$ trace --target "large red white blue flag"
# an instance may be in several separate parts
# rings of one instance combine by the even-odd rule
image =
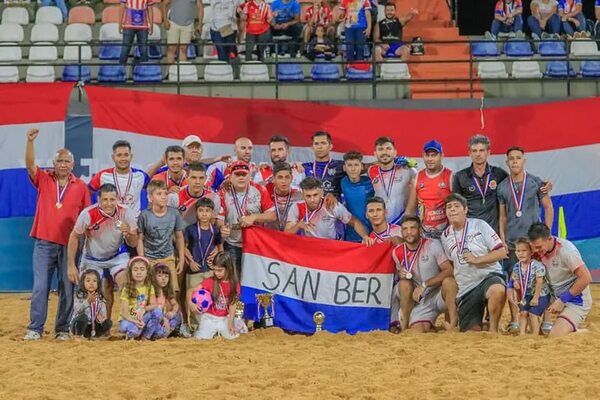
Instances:
[[[360,331],[387,330],[389,326],[394,266],[391,254],[392,246],[388,244],[378,244],[368,248],[362,244],[304,237],[274,231],[259,227],[244,229],[243,263],[241,280],[242,290],[242,300],[245,305],[245,318],[259,321],[266,311],[256,303],[256,295],[262,293],[274,293],[273,304],[266,312],[274,314],[274,325],[290,331],[308,333],[315,332],[316,327],[313,316],[316,311],[325,314],[323,329],[332,332],[347,332],[352,334]]]

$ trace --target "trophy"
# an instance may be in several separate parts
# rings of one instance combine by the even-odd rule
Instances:
[[[256,294],[256,296],[258,311],[257,316],[260,316],[260,311],[261,305],[264,310],[263,315],[261,319],[261,327],[268,328],[274,326],[273,318],[274,316],[274,305],[273,301],[274,293],[262,293],[260,294]],[[271,309],[271,313],[269,313],[269,306]]]
[[[248,327],[245,323],[243,318],[244,308],[244,303],[239,300],[238,300],[235,307],[235,311],[234,322],[233,320],[234,327],[237,333],[247,333],[248,331]]]
[[[313,320],[316,325],[315,333],[316,332],[321,332],[322,330],[322,326],[324,322],[325,318],[325,314],[323,312],[319,311],[318,311],[313,314]]]

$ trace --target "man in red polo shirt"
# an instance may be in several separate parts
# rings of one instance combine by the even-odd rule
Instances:
[[[52,274],[56,270],[58,281],[58,293],[60,298],[55,323],[55,334],[57,339],[65,340],[69,339],[69,320],[73,305],[73,284],[68,280],[67,265],[67,245],[70,234],[81,211],[91,203],[86,184],[72,174],[74,162],[72,153],[66,149],[58,150],[53,160],[54,170],[43,170],[35,164],[34,142],[39,133],[38,129],[32,128],[27,133],[25,160],[29,178],[38,191],[38,200],[31,235],[35,240],[33,255],[33,286],[30,309],[30,323],[24,340],[37,340],[41,338],[47,316],[48,298]]]

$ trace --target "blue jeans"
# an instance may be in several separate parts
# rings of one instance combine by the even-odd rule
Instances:
[[[522,31],[523,27],[523,19],[521,15],[514,16],[514,21],[512,25],[508,25],[496,19],[494,19],[492,23],[491,30],[492,35],[497,36],[501,32],[507,33],[510,32],[515,32]]]
[[[140,61],[144,62],[148,62],[148,48],[147,44],[148,38],[148,29],[134,29],[124,28],[123,31],[123,39],[120,57],[119,60],[120,64],[126,65],[127,63],[128,56],[132,46],[134,37],[136,37],[136,40],[141,52],[141,56]]]
[[[33,288],[31,297],[30,312],[30,322],[28,329],[36,332],[42,334],[47,317],[48,307],[48,299],[52,277],[55,270],[57,274],[59,302],[55,322],[55,333],[68,332],[73,305],[73,284],[68,280],[67,265],[67,248],[68,247],[44,240],[36,239],[33,252]]]
[[[145,324],[142,329],[132,322],[127,320],[119,320],[119,331],[126,334],[129,337],[136,338],[142,335],[147,339],[151,339],[160,327],[160,324],[162,320],[162,310],[159,308],[155,308],[154,310],[144,313],[143,320]]]
[[[562,28],[563,32],[569,35],[573,35],[575,33],[575,29],[578,32],[582,32],[586,30],[586,21],[585,17],[583,13],[580,13],[573,18],[576,18],[579,22],[579,26],[580,27],[574,28],[575,25],[568,21],[562,22]]]
[[[279,54],[283,54],[288,53],[294,58],[297,54],[299,46],[298,44],[300,36],[302,32],[302,25],[298,23],[290,26],[285,29],[277,30],[271,27],[272,36],[281,36],[283,35],[292,37],[291,41],[282,43],[283,42],[278,43],[278,50]]]
[[[219,61],[229,62],[230,58],[230,53],[234,52],[233,53],[237,55],[237,49],[236,44],[237,31],[225,37],[221,36],[220,31],[215,31],[211,29],[210,31],[211,39],[215,45],[217,52]]]
[[[545,29],[542,29],[539,21],[533,16],[528,16],[527,23],[532,33],[534,33],[541,37],[542,33],[545,32],[552,34],[556,34],[560,33],[560,27],[561,23],[560,18],[557,14],[553,14],[547,21],[546,24]]]
[[[345,32],[346,58],[349,63],[356,60],[364,60],[364,49],[366,40],[363,28],[347,28]]]
[[[68,12],[65,0],[41,0],[42,7],[43,6],[51,6],[54,2],[56,5],[60,10],[63,15],[63,22],[68,20]]]
[[[162,338],[166,337],[173,331],[177,329],[178,329],[182,322],[182,314],[178,312],[175,316],[170,319],[169,318],[169,323],[171,330],[170,332],[166,332],[162,324],[162,321],[156,329],[154,333],[154,338]]]

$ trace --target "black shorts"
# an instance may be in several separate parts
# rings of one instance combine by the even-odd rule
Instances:
[[[491,285],[498,284],[505,285],[505,284],[502,274],[491,273],[477,286],[457,300],[457,307],[459,327],[461,332],[466,331],[476,326],[480,326],[481,325],[487,303],[486,294]]]

